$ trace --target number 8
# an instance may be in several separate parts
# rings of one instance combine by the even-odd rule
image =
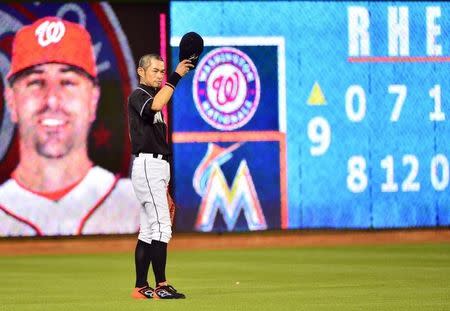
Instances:
[[[351,191],[355,193],[359,193],[363,192],[366,188],[368,184],[368,180],[367,176],[365,172],[366,166],[366,162],[364,157],[360,156],[351,156],[348,161],[348,165],[347,188]]]

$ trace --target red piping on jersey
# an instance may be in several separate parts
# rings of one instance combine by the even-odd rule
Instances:
[[[27,191],[44,198],[54,201],[58,201],[61,199],[73,189],[81,183],[88,174],[92,168],[93,167],[92,163],[91,163],[88,168],[87,172],[78,180],[74,183],[65,188],[58,190],[50,192],[42,192],[30,189],[24,184],[20,182],[18,177],[16,171],[12,171],[11,177],[19,186]]]
[[[35,232],[37,236],[43,236],[43,234],[41,230],[38,226],[34,224],[30,221],[15,214],[7,209],[1,205],[0,204],[0,209],[8,215],[22,223],[32,228]]]
[[[99,199],[96,203],[93,208],[91,208],[88,212],[82,219],[80,223],[76,232],[76,235],[81,235],[85,225],[87,221],[97,209],[106,199],[114,189],[116,186],[120,178],[120,174],[115,174],[115,179],[111,186],[108,190],[104,195],[104,196]]]
[[[65,188],[56,191],[50,192],[41,192],[33,190],[28,188],[23,184],[16,178],[15,174],[13,174],[12,177],[17,184],[22,188],[34,194],[52,201],[58,201],[61,199],[72,190],[81,183],[85,176],[84,176],[79,180]]]

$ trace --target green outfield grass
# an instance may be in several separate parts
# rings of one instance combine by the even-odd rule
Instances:
[[[175,301],[134,301],[129,296],[134,280],[133,254],[71,255],[0,257],[0,310],[43,310],[47,311],[86,310],[165,310],[245,310],[366,310],[450,310],[450,244],[429,244],[423,245],[369,246],[310,248],[259,249],[216,251],[173,251],[169,253],[168,272],[169,280],[181,291],[187,295],[187,299]]]

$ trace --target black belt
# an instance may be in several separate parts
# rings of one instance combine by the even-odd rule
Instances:
[[[165,155],[154,153],[142,153],[138,154],[135,154],[136,157],[139,157],[141,155],[145,156],[146,155],[151,156],[156,159],[160,159],[164,160],[168,162],[169,160],[169,155]]]

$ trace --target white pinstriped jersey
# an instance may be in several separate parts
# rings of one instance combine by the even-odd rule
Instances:
[[[70,235],[93,234],[136,233],[139,228],[139,217],[140,205],[135,196],[130,179],[120,179],[101,167],[95,166],[88,173],[83,180],[68,193],[58,201],[54,201],[23,188],[12,178],[0,186],[0,236]]]

